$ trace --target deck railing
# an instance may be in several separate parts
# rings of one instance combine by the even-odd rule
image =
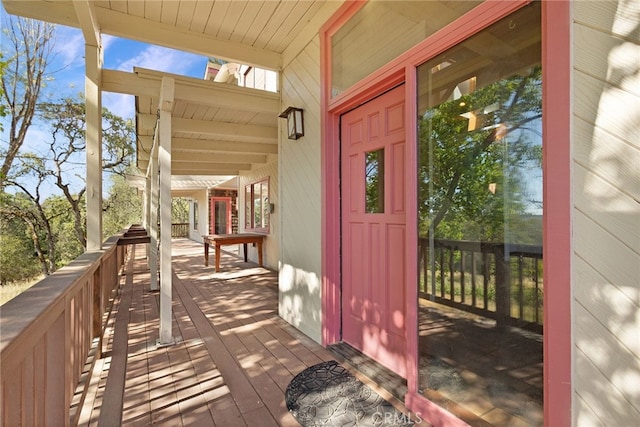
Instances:
[[[2,425],[76,425],[87,385],[85,379],[93,361],[100,356],[101,340],[115,291],[119,283],[119,271],[124,262],[127,246],[117,244],[122,234],[109,238],[101,251],[86,252],[66,266],[3,305],[0,311],[0,367],[2,387],[1,403]]]
[[[419,294],[423,298],[496,320],[498,326],[515,325],[540,332],[542,328],[543,297],[542,246],[435,239],[431,247],[427,238],[420,238],[420,275]]]
[[[181,237],[188,237],[189,235],[189,223],[172,223],[171,230],[171,236],[172,238]]]

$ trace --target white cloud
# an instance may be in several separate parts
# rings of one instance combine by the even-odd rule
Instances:
[[[102,34],[102,43],[103,51],[105,51],[109,48],[112,43],[118,40],[118,38],[117,37],[105,34]]]
[[[53,53],[58,61],[60,61],[63,68],[71,68],[84,67],[85,63],[84,58],[84,38],[82,33],[80,30],[63,26],[56,26],[56,38]]]
[[[103,92],[103,106],[116,115],[125,119],[132,119],[135,115],[134,108],[135,108],[133,96],[114,93],[107,92]]]
[[[192,66],[195,61],[202,60],[202,57],[192,54],[186,52],[182,52],[157,46],[149,46],[136,56],[126,60],[120,63],[117,68],[118,70],[131,72],[135,66],[160,71],[184,75]]]

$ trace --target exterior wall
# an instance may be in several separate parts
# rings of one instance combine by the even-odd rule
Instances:
[[[202,235],[208,234],[209,225],[208,220],[208,205],[207,190],[200,190],[202,191],[195,192],[191,197],[189,209],[190,209],[189,222],[189,239],[202,243],[203,243]],[[198,221],[197,228],[195,227],[193,214],[194,202],[197,202],[198,206]]]
[[[274,160],[262,167],[239,176],[238,185],[238,193],[239,197],[238,210],[238,232],[241,233],[245,232],[244,226],[245,222],[245,214],[244,210],[245,202],[245,186],[258,181],[267,177],[269,178],[269,191],[270,203],[275,204],[275,211],[270,214],[270,222],[269,233],[263,244],[263,263],[265,267],[275,270],[278,268],[279,245],[278,238],[281,207],[280,206],[278,194],[278,162]],[[258,256],[257,249],[248,244],[248,258],[254,262],[258,262]],[[241,244],[239,250],[239,255],[243,255]]]
[[[573,220],[573,298],[574,338],[573,359],[574,407],[573,426],[640,425],[640,108],[640,3],[624,1],[572,2],[574,47],[572,76],[573,84],[572,142]]]
[[[320,57],[319,36],[316,35],[298,55],[287,64],[283,71],[281,88],[284,110],[288,105],[304,108],[305,136],[296,141],[286,139],[286,128],[282,125],[279,150],[280,170],[281,250],[279,272],[279,315],[316,341],[321,341],[321,225],[321,163],[320,92]]]

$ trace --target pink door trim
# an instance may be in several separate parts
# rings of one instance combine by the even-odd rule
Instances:
[[[572,365],[571,352],[573,344],[571,330],[571,226],[571,154],[570,150],[571,132],[571,25],[570,2],[545,0],[542,4],[542,55],[543,77],[543,161],[544,233],[543,242],[545,283],[544,306],[544,425],[570,426],[572,421],[571,408],[572,385],[571,380]]]

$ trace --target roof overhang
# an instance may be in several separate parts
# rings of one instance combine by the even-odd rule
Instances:
[[[1,0],[7,13],[82,29],[87,46],[100,46],[102,33],[267,69],[280,70],[311,42],[321,27],[341,5],[343,1],[310,0],[292,1],[219,0],[179,1],[137,0],[110,1],[69,0]],[[223,177],[238,175],[272,161],[278,153],[278,117],[281,105],[279,94],[168,74],[136,67],[132,72],[103,69],[101,75],[101,90],[135,96],[137,139],[137,163],[142,172],[146,171],[153,141],[162,77],[172,77],[175,82],[175,100],[172,111],[172,176],[196,176]]]

